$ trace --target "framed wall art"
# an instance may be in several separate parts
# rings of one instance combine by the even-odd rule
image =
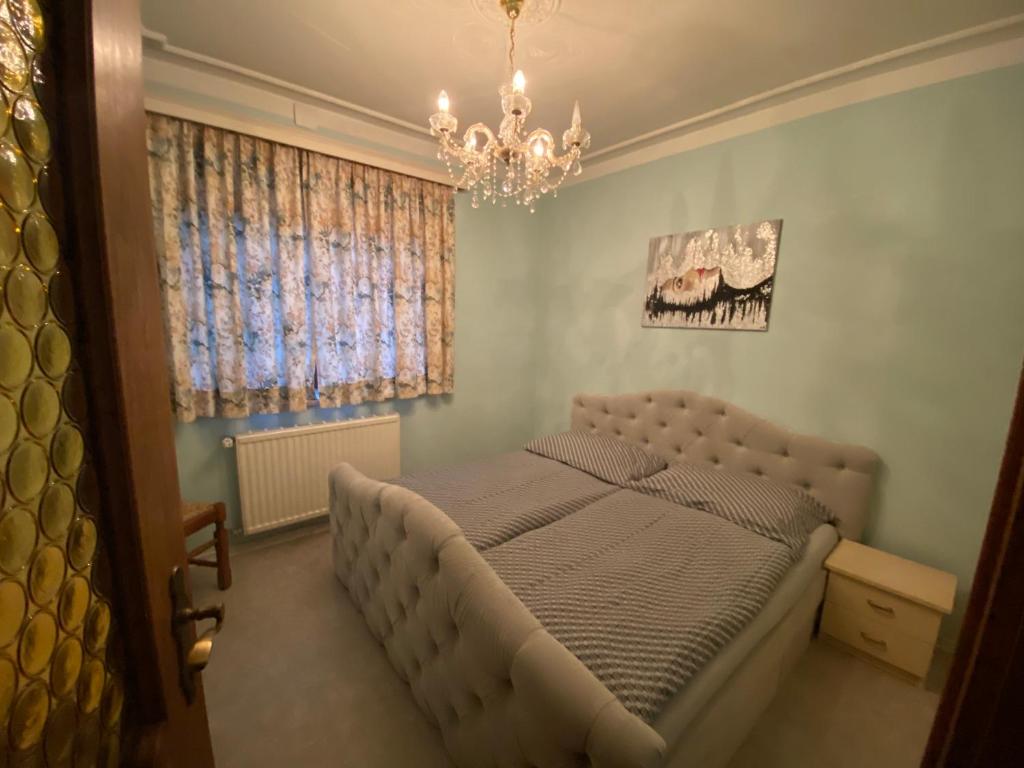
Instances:
[[[642,323],[646,327],[659,327],[767,331],[782,225],[781,218],[651,238],[647,266],[647,278]]]

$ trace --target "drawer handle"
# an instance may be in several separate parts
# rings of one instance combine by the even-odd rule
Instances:
[[[877,647],[882,650],[887,650],[887,645],[886,641],[875,638],[862,631],[861,630],[860,635],[864,641]]]
[[[873,601],[872,599],[866,598],[867,604],[876,611],[889,617],[893,617],[895,613],[894,609],[891,607],[882,605]]]

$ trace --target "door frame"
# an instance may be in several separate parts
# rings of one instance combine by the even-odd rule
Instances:
[[[1020,714],[1024,709],[1024,369],[1022,371],[990,515],[957,648],[922,762],[924,768],[1013,765],[1024,750],[1024,733],[1020,727]]]
[[[115,594],[114,609],[125,657],[127,706],[122,751],[125,764],[213,768],[213,758],[201,681],[197,680],[198,696],[189,704],[181,688],[177,646],[172,631],[170,580],[174,566],[187,567],[181,512],[160,293],[150,202],[143,85],[142,30],[138,0],[83,0],[79,2],[54,2],[48,8],[56,98],[55,146],[62,200],[62,233],[77,304],[83,372],[90,401],[92,442],[105,508],[101,533],[110,555]]]

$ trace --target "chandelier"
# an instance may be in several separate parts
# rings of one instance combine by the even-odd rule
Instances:
[[[525,94],[526,78],[515,66],[516,20],[521,14],[525,0],[497,0],[509,19],[509,80],[499,88],[503,116],[496,136],[486,124],[477,122],[471,125],[460,139],[455,136],[458,122],[450,112],[450,100],[443,89],[438,98],[438,112],[430,117],[431,134],[439,139],[438,158],[444,161],[455,186],[471,191],[473,208],[479,207],[481,197],[493,204],[500,199],[503,205],[510,199],[534,212],[536,200],[550,191],[556,197],[558,188],[570,173],[577,175],[582,172],[581,153],[590,146],[591,136],[581,125],[579,102],[575,103],[570,127],[562,136],[562,154],[557,154],[554,136],[548,130],[537,128],[527,133],[525,125],[532,104]]]

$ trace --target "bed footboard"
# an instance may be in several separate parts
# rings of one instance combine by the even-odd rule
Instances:
[[[440,728],[449,753],[460,767],[533,766],[540,768],[644,768],[660,765],[666,744],[652,728],[627,711],[575,656],[546,632],[442,511],[412,491],[368,478],[345,463],[330,474],[330,517],[334,569],[426,716]]]

